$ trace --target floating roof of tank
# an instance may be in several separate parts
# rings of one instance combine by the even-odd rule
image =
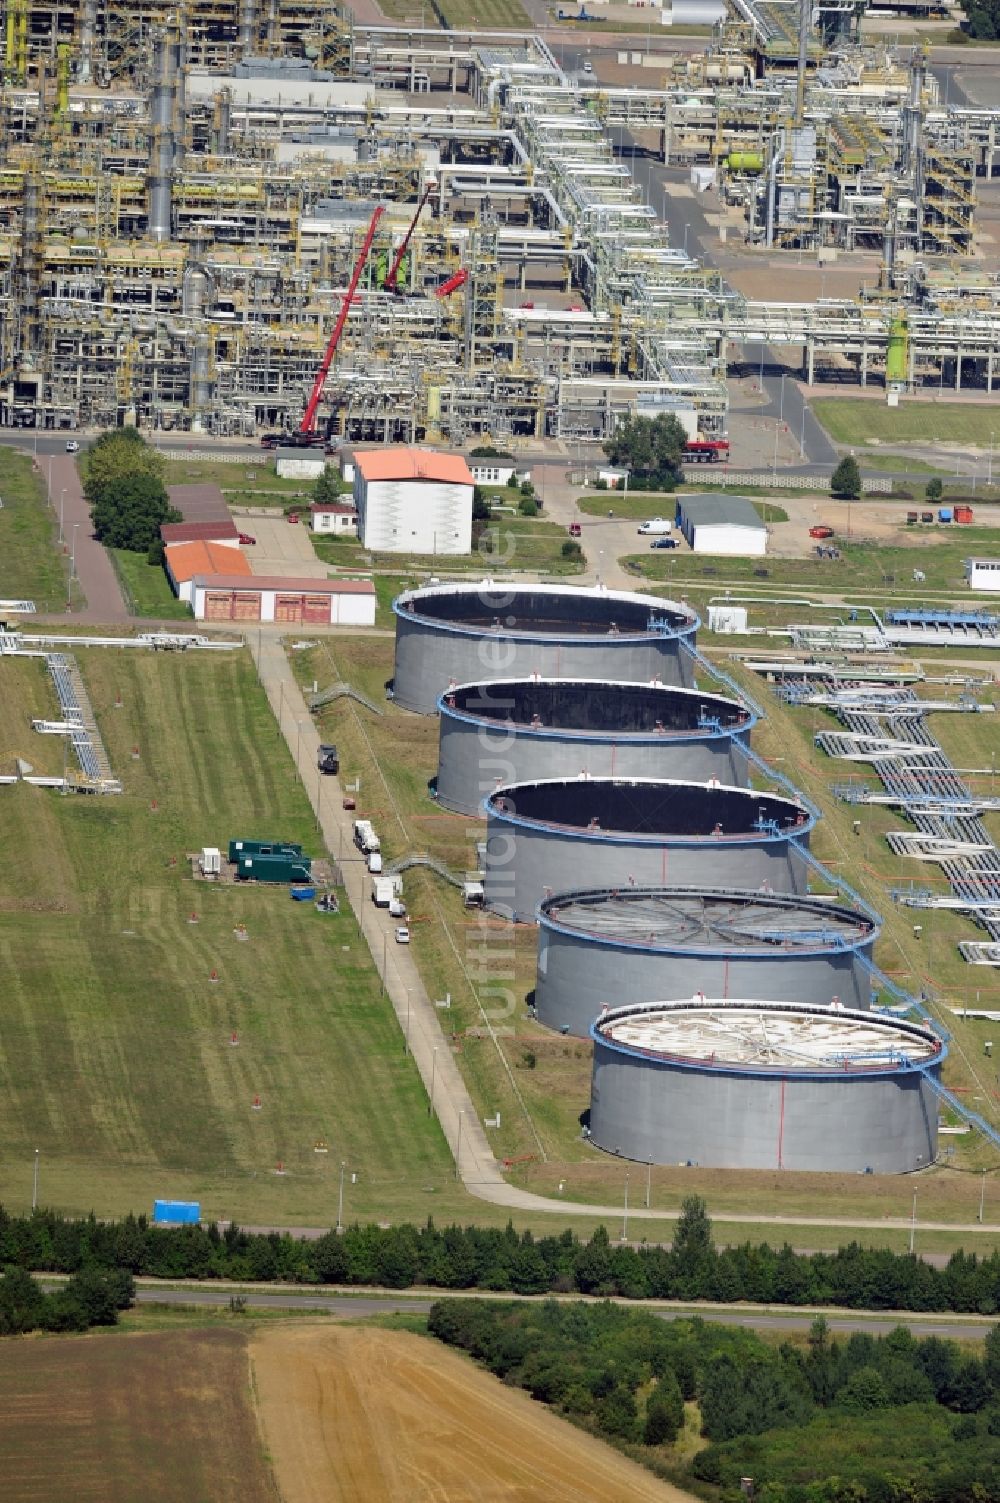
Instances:
[[[446,584],[403,592],[392,604],[396,614],[447,627],[525,637],[647,636],[668,631],[688,633],[698,626],[698,618],[688,605],[638,593],[562,585],[532,585],[488,579],[472,584]]]
[[[731,697],[652,682],[648,683],[586,679],[534,679],[505,679],[450,687],[439,699],[440,710],[456,712],[475,720],[514,726],[521,731],[554,732],[644,737],[653,740],[723,730],[748,731],[757,720],[748,707]]]
[[[624,779],[578,777],[571,779],[550,779],[504,785],[489,795],[485,802],[488,812],[498,818],[600,837],[624,834],[633,839],[735,840],[808,830],[814,822],[807,810],[790,798],[716,783],[644,778]]]
[[[609,1046],[681,1067],[773,1075],[826,1077],[919,1070],[940,1062],[946,1053],[944,1043],[928,1029],[909,1022],[865,1012],[790,1003],[694,998],[688,1001],[627,1007],[607,1012],[592,1025],[592,1037]]]
[[[724,951],[771,954],[847,949],[874,941],[880,929],[874,916],[821,898],[743,890],[721,891],[712,889],[648,887],[616,889],[603,888],[562,893],[543,900],[539,912],[542,923],[583,937],[611,941],[639,949],[713,953]]]

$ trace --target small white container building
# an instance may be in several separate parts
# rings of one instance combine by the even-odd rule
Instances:
[[[693,552],[712,555],[744,557],[764,557],[767,547],[767,529],[750,498],[724,493],[705,493],[694,495],[680,495],[677,502],[677,524]]]
[[[276,451],[275,466],[277,476],[281,478],[308,479],[318,479],[324,471],[327,461],[322,450],[314,450],[279,447]]]
[[[1000,593],[1000,558],[968,558],[964,562],[966,580],[970,589],[983,592]]]
[[[314,503],[311,507],[311,529],[313,533],[357,536],[357,511],[353,504],[337,503]]]
[[[473,477],[464,456],[401,446],[387,448],[355,452],[354,498],[358,516],[358,533],[364,546],[375,551],[425,555],[468,555],[472,548],[472,525]]]

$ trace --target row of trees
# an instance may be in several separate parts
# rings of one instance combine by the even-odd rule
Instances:
[[[717,1250],[703,1200],[687,1198],[671,1247],[613,1245],[602,1227],[586,1242],[571,1232],[535,1239],[530,1232],[472,1226],[356,1225],[309,1242],[286,1234],[250,1234],[235,1226],[153,1227],[144,1216],[130,1216],[118,1223],[69,1218],[42,1209],[26,1217],[11,1216],[0,1206],[0,1265],[71,1272],[93,1264],[158,1277],[381,1285],[390,1288],[421,1286],[535,1294],[557,1292],[640,1298],[837,1306],[872,1310],[959,1311],[991,1315],[1000,1311],[1000,1252],[984,1258],[958,1251],[941,1270],[913,1256],[851,1244],[834,1252],[806,1254],[762,1244]]]
[[[88,1267],[81,1270],[54,1292],[47,1293],[37,1281],[21,1268],[11,1267],[0,1278],[0,1335],[21,1334],[37,1330],[60,1332],[85,1330],[93,1326],[116,1325],[120,1311],[131,1306],[134,1296],[134,1280],[129,1272]]]
[[[725,1498],[739,1499],[741,1478],[751,1477],[758,1503],[947,1503],[1000,1498],[1000,1326],[987,1337],[984,1359],[969,1357],[956,1343],[935,1338],[917,1340],[902,1328],[878,1338],[862,1333],[837,1342],[822,1319],[814,1323],[806,1346],[768,1344],[753,1332],[684,1318],[668,1323],[644,1312],[613,1305],[507,1304],[448,1300],[433,1305],[428,1322],[432,1335],[469,1353],[507,1384],[516,1385],[585,1427],[630,1450],[655,1469],[717,1485]],[[670,1449],[686,1421],[710,1443],[688,1462]]]
[[[90,506],[96,538],[108,546],[147,554],[151,562],[161,562],[162,556],[159,529],[162,524],[180,520],[180,515],[170,504],[164,481],[164,460],[162,454],[150,447],[134,426],[105,431],[86,452],[82,459],[83,489]]]

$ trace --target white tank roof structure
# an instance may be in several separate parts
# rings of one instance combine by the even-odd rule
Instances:
[[[579,890],[555,895],[540,904],[538,963],[533,1000],[538,1021],[554,1030],[585,1038],[610,997],[628,1005],[689,998],[696,992],[725,999],[731,996],[868,1010],[872,1000],[872,954],[880,927],[874,915],[818,897],[743,890],[626,887]]]
[[[594,1057],[589,1128],[595,1145],[638,1162],[749,1169],[843,1172],[904,1173],[926,1167],[936,1157],[938,1134],[937,1077],[946,1052],[943,1042],[927,1028],[881,1015],[743,1000],[721,1001],[697,997],[687,1001],[610,1010],[593,1024]]]
[[[565,585],[531,585],[489,579],[470,584],[443,584],[405,592],[392,603],[397,623],[393,695],[398,706],[424,715],[436,712],[439,696],[453,684],[480,683],[506,677],[585,678],[647,682],[657,678],[668,684],[689,685],[693,682],[693,655],[698,619],[689,606],[638,593]]]
[[[516,921],[534,921],[538,905],[545,897],[578,887],[582,873],[600,885],[743,887],[768,886],[772,891],[804,891],[806,882],[805,847],[815,819],[805,807],[788,797],[715,783],[649,779],[545,779],[503,786],[485,800],[487,831],[484,861],[486,907]]]
[[[441,697],[439,759],[436,794],[442,806],[469,815],[481,815],[483,798],[500,784],[575,775],[702,779],[713,777],[727,783],[745,783],[748,769],[746,745],[756,717],[748,707],[731,697],[661,684],[620,683],[593,679],[556,680],[508,679],[450,687]]]

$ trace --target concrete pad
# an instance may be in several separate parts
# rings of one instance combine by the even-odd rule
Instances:
[[[327,569],[315,556],[308,522],[304,520],[297,524],[291,524],[282,516],[244,515],[238,518],[238,524],[243,531],[256,538],[256,545],[243,548],[255,575],[284,574],[301,578],[326,576]]]

